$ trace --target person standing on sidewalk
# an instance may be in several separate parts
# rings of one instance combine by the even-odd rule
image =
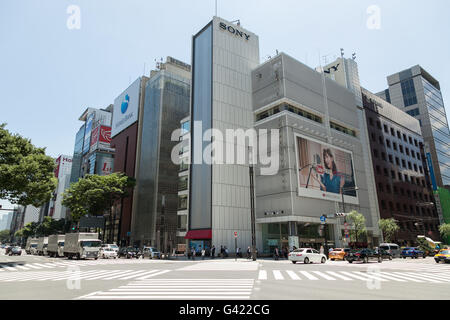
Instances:
[[[195,259],[196,252],[194,247],[191,248],[192,260],[196,260]]]
[[[251,250],[250,246],[248,246],[247,251],[247,259],[251,259]]]
[[[211,250],[211,256],[213,260],[215,256],[215,247],[214,244]]]
[[[205,258],[206,251],[204,247],[201,251],[202,260],[206,259]]]
[[[278,247],[276,247],[274,253],[275,260],[279,260],[279,251]]]

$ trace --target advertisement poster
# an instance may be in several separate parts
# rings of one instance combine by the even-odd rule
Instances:
[[[351,190],[343,191],[344,188],[355,188],[356,186],[353,164],[353,157],[351,152],[340,148],[299,135],[295,135],[295,140],[298,176],[299,196],[323,199],[333,201],[342,201],[342,193],[344,194],[345,202],[353,204],[359,204],[358,198],[355,190]]]

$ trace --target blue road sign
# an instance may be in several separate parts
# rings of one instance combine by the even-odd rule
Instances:
[[[324,215],[320,217],[321,222],[326,222],[326,218],[327,220],[326,215],[325,217]]]

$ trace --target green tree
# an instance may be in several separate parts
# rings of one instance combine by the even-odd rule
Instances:
[[[439,226],[439,230],[441,234],[443,239],[446,239],[447,242],[449,242],[450,234],[450,223],[446,223]],[[450,243],[446,243],[449,244],[450,244]]]
[[[350,223],[350,234],[352,241],[354,238],[355,242],[358,242],[365,235],[367,231],[365,223],[365,217],[360,213],[355,210],[353,210],[348,214],[347,219]]]
[[[22,237],[26,239],[26,238],[30,237],[34,237],[36,234],[39,224],[35,222],[31,222],[26,225],[20,230],[15,233],[15,236],[18,237]]]
[[[1,231],[0,232],[0,242],[5,242],[9,241],[10,237],[10,230],[3,230]]]
[[[72,221],[78,222],[82,216],[89,215],[98,216],[103,215],[108,211],[111,218],[111,212],[114,202],[129,195],[129,190],[134,187],[136,183],[135,179],[129,177],[121,173],[114,173],[112,174],[103,176],[97,175],[88,175],[72,185],[64,192],[62,204],[71,210]]]
[[[378,224],[383,233],[385,243],[386,242],[391,242],[394,235],[399,229],[399,227],[396,221],[397,220],[390,218],[392,219],[380,219]]]
[[[24,205],[32,205],[38,207],[49,201],[56,187],[57,181],[54,175],[55,164],[53,159],[45,154],[45,148],[38,148],[31,144],[30,140],[22,137],[17,134],[12,134],[5,128],[7,124],[0,124],[0,198],[9,200],[12,203]]]

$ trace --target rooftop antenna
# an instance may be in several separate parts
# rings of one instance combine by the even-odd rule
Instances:
[[[240,21],[238,18],[237,20],[231,21],[231,23],[235,23],[236,22],[238,27],[239,25],[240,27]]]
[[[356,53],[353,53],[352,55],[352,59],[355,60],[356,60]]]
[[[341,58],[345,57],[344,56],[344,49],[342,48],[340,49],[341,53]]]

